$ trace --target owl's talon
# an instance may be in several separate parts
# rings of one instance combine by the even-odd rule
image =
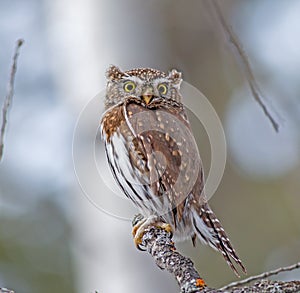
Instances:
[[[170,238],[174,237],[173,236],[173,231],[171,225],[166,223],[162,223],[162,225],[160,226],[156,226],[159,228],[163,229],[168,233],[170,233]]]
[[[141,251],[145,251],[147,249],[141,244],[143,243],[136,243],[134,240],[136,248]]]
[[[140,250],[146,250],[142,248],[142,239],[147,229],[151,226],[158,227],[156,228],[164,229],[167,233],[171,233],[171,238],[173,235],[173,233],[171,225],[166,223],[162,222],[160,218],[156,216],[151,216],[147,218],[142,217],[140,221],[135,221],[137,216],[133,219],[133,223],[136,223],[133,228],[132,233],[134,240],[135,246]]]
[[[132,226],[135,226],[144,219],[146,218],[141,214],[136,214],[133,219],[132,222]]]
[[[133,227],[132,232],[132,234],[135,239],[136,237],[136,235],[138,231],[143,224],[146,220],[144,220],[139,222]]]

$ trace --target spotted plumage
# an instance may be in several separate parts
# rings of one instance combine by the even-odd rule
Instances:
[[[145,217],[151,217],[155,216],[170,224],[175,236],[180,239],[190,237],[195,245],[196,238],[221,252],[229,266],[238,274],[233,262],[237,263],[245,273],[245,268],[233,248],[223,228],[208,204],[204,192],[204,179],[202,165],[199,154],[182,101],[180,91],[181,73],[176,70],[172,70],[167,74],[161,71],[149,68],[141,68],[124,71],[115,66],[111,66],[107,71],[107,85],[105,103],[106,109],[101,121],[101,130],[104,141],[108,161],[114,177],[127,197],[131,199]]]

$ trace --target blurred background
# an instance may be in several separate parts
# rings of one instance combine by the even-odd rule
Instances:
[[[91,151],[91,140],[102,153],[103,147],[91,125],[97,125],[103,108],[101,98],[92,100],[97,119],[86,117],[77,132],[76,149],[76,161],[86,186],[80,185],[74,171],[72,155],[73,133],[82,109],[105,87],[104,73],[109,64],[116,64],[125,70],[135,67],[152,67],[164,70],[176,68],[182,71],[185,80],[196,87],[208,98],[222,121],[227,141],[227,164],[222,181],[210,204],[222,222],[250,275],[298,262],[300,258],[300,164],[300,76],[300,1],[262,0],[235,0],[220,1],[222,12],[239,37],[248,56],[257,80],[264,94],[265,101],[280,123],[280,130],[277,134],[251,95],[232,46],[228,44],[208,1],[187,1],[157,0],[140,1],[134,0],[117,1],[91,0],[0,0],[0,87],[1,105],[4,99],[15,41],[20,37],[26,39],[19,58],[14,100],[9,116],[9,123],[5,139],[4,158],[0,165],[0,287],[8,287],[18,292],[142,292],[179,292],[173,276],[159,270],[149,256],[136,250],[132,240],[130,222],[119,218],[117,212],[134,215],[135,210],[127,212],[128,203],[114,208],[115,217],[103,212],[95,202],[97,196],[106,211],[116,188],[103,183],[86,160]],[[236,279],[223,260],[221,255],[202,245],[193,248],[190,242],[178,244],[178,250],[192,258],[201,275],[211,287],[218,287]],[[209,167],[210,149],[206,134],[197,133],[197,124],[194,128],[204,165]],[[280,280],[300,279],[300,270],[275,276]],[[96,192],[91,200],[89,186]]]

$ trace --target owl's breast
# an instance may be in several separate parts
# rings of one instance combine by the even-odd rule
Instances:
[[[117,157],[125,157],[127,162],[128,168],[136,168],[143,173],[147,172],[147,168],[143,146],[137,138],[135,131],[131,125],[128,117],[130,116],[127,111],[125,105],[121,105],[115,107],[104,114],[101,122],[101,126],[102,136],[107,144],[111,144],[115,149],[113,155]]]
[[[180,109],[168,109],[164,107],[160,107],[153,109],[146,108],[136,103],[127,103],[106,114],[102,120],[102,129],[105,139],[108,160],[116,179],[123,190],[136,204],[143,202],[143,206],[147,206],[147,210],[161,214],[165,213],[176,207],[184,205],[185,200],[191,192],[197,180],[201,166],[197,147],[184,112]]]

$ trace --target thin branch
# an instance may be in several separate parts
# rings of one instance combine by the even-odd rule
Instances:
[[[261,91],[256,81],[250,65],[248,57],[242,46],[240,41],[226,21],[222,13],[217,0],[210,1],[211,2],[218,17],[218,19],[229,42],[231,42],[237,51],[244,69],[245,74],[253,96],[262,109],[264,113],[270,121],[272,125],[276,132],[280,131],[279,130],[279,125],[278,123],[269,111],[267,107],[263,101],[263,98],[261,94]]]
[[[247,284],[251,282],[267,278],[274,275],[281,273],[281,272],[290,271],[300,268],[300,262],[297,263],[286,267],[283,267],[267,272],[254,276],[252,276],[246,279],[240,281],[234,282],[231,283],[221,288],[220,290],[227,290],[227,289],[242,285]]]
[[[13,56],[13,61],[10,74],[10,79],[8,85],[6,98],[5,98],[2,109],[2,123],[0,133],[0,162],[2,159],[3,155],[4,141],[4,137],[7,124],[7,117],[9,108],[13,98],[14,92],[14,84],[17,67],[17,61],[19,54],[20,47],[21,47],[24,42],[24,40],[20,39],[18,41],[17,39],[15,50]]]

